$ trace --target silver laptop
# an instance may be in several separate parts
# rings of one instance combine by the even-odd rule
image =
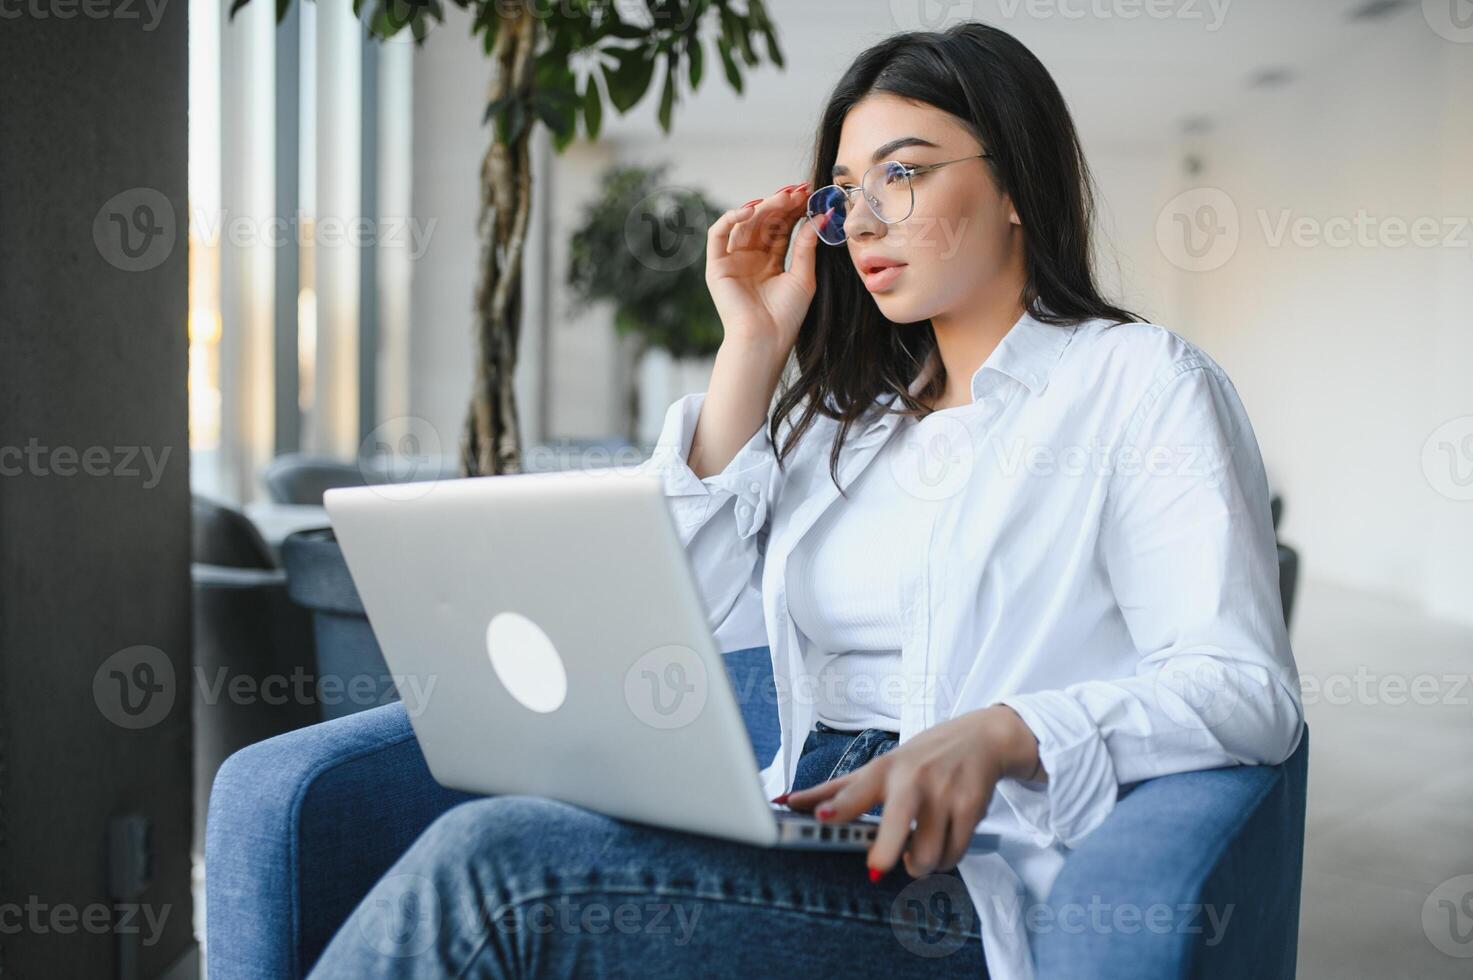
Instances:
[[[531,794],[557,799],[615,817],[762,846],[860,850],[870,846],[879,818],[828,825],[767,801],[744,724],[657,477],[624,467],[332,489],[323,498],[351,574],[434,778],[445,786],[484,794]],[[978,834],[971,850],[995,850],[996,835]]]

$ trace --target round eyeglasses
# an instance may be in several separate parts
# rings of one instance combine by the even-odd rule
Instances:
[[[914,208],[913,177],[962,160],[991,157],[990,153],[983,152],[965,157],[929,164],[910,166],[894,161],[877,162],[867,170],[858,185],[842,187],[834,183],[815,190],[809,197],[807,204],[807,217],[815,222],[819,239],[830,245],[840,245],[847,239],[845,228],[851,196],[857,191],[863,190],[866,203],[877,218],[887,224],[894,224],[909,218]]]

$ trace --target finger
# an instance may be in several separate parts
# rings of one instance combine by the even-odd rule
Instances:
[[[920,878],[935,870],[942,857],[948,838],[949,812],[944,806],[939,806],[933,799],[923,798],[915,818],[916,824],[909,837],[903,853],[904,863],[908,873],[913,877]]]
[[[762,199],[751,215],[738,221],[732,232],[729,251],[766,251],[770,260],[780,269],[795,218],[792,213],[804,199],[792,187],[782,189]]]
[[[854,771],[801,790],[793,791],[780,798],[791,809],[809,810],[820,803],[830,799],[854,778]]]
[[[806,208],[808,183],[804,182],[785,192],[774,195],[771,217],[764,225],[764,244],[769,251],[776,267],[780,271],[792,240],[794,224],[801,220]]]
[[[789,270],[809,295],[816,290],[816,247],[818,240],[818,227],[813,221],[822,220],[822,216],[816,219],[802,220],[797,234],[792,242],[792,255]]]
[[[727,247],[730,234],[737,221],[751,214],[751,206],[727,210],[708,228],[707,245],[707,253],[708,261],[726,256],[728,252]]]
[[[951,811],[946,843],[941,860],[937,864],[935,870],[949,871],[955,868],[965,855],[973,834],[976,818],[962,807]]]
[[[911,822],[914,818],[920,800],[918,792],[910,785],[898,785],[890,791],[882,813],[880,826],[867,854],[867,862],[874,878],[891,870],[902,854],[911,832]]]
[[[875,764],[876,759],[852,772],[853,779],[813,812],[818,818],[827,822],[842,822],[856,819],[864,812],[885,799],[884,789],[885,785],[884,770]]]

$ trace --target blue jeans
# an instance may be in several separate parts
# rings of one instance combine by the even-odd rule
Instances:
[[[638,976],[648,978],[882,975],[889,980],[985,977],[977,915],[956,872],[911,879],[900,864],[877,883],[870,883],[862,853],[766,849],[623,821],[560,802],[529,796],[491,796],[456,806],[436,820],[378,882],[331,940],[310,978],[469,978]],[[896,745],[894,732],[840,732],[821,724],[805,739],[793,788],[803,788],[856,768]]]

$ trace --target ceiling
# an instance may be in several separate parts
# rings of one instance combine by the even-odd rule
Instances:
[[[731,91],[709,44],[707,68],[700,92],[677,105],[672,130],[682,137],[718,139],[755,130],[776,139],[809,141],[829,88],[859,51],[890,33],[964,19],[981,20],[1011,32],[1039,56],[1061,87],[1086,144],[1149,148],[1174,143],[1191,122],[1251,108],[1251,99],[1272,97],[1274,84],[1291,85],[1323,59],[1353,55],[1356,43],[1394,18],[1422,18],[1418,0],[768,0],[788,67],[781,70],[766,64],[749,72],[743,96]],[[654,118],[658,92],[653,91],[625,118],[606,119],[606,139],[646,139],[661,133]]]

